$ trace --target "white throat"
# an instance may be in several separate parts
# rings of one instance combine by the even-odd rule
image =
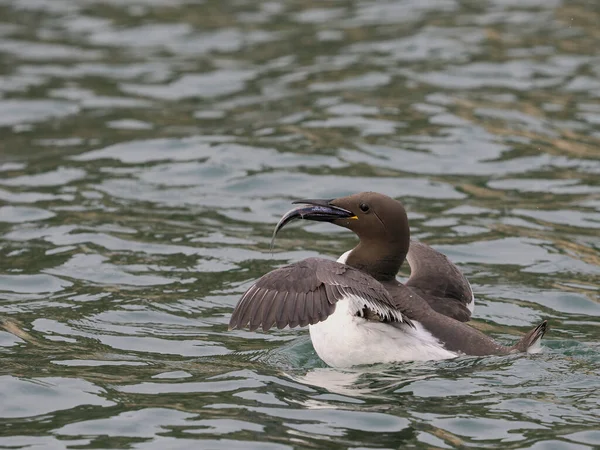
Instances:
[[[344,264],[345,264],[349,255],[352,251],[354,249],[351,249],[342,254],[337,260],[337,262]]]

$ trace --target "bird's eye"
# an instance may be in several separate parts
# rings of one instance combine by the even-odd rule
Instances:
[[[369,210],[369,205],[368,205],[365,203],[361,203],[359,206],[359,209],[360,207],[361,211],[366,212]]]

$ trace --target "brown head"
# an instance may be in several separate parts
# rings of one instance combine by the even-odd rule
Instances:
[[[403,206],[400,202],[382,194],[371,192],[365,192],[330,200],[316,200],[310,199],[293,202],[305,205],[294,209],[282,217],[275,230],[274,237],[280,229],[292,220],[299,219],[318,221],[326,221],[353,231],[360,238],[360,244],[349,254],[346,264],[355,267],[379,280],[389,280],[395,277],[408,252],[410,241],[410,234],[406,212]]]

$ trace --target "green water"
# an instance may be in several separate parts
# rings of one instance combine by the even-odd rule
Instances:
[[[178,449],[401,448],[588,449],[600,447],[600,123],[600,6],[594,1],[428,0],[309,2],[290,1],[94,0],[0,0],[0,448],[57,449]],[[403,364],[343,371],[327,368],[314,353],[305,329],[268,332],[227,331],[228,318],[241,293],[258,277],[281,264],[317,255],[335,258],[357,242],[352,234],[327,224],[303,223],[281,232],[272,256],[268,248],[274,224],[296,198],[329,198],[370,189],[404,200],[414,236],[447,253],[469,277],[477,298],[473,325],[507,344],[545,318],[551,323],[543,354]]]

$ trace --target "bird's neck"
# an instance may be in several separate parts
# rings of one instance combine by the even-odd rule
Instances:
[[[404,240],[389,242],[390,241],[383,242],[379,240],[366,241],[362,240],[348,255],[345,263],[362,271],[370,275],[377,280],[382,281],[387,281],[395,278],[407,254],[409,245],[409,239],[406,239],[406,243]]]

